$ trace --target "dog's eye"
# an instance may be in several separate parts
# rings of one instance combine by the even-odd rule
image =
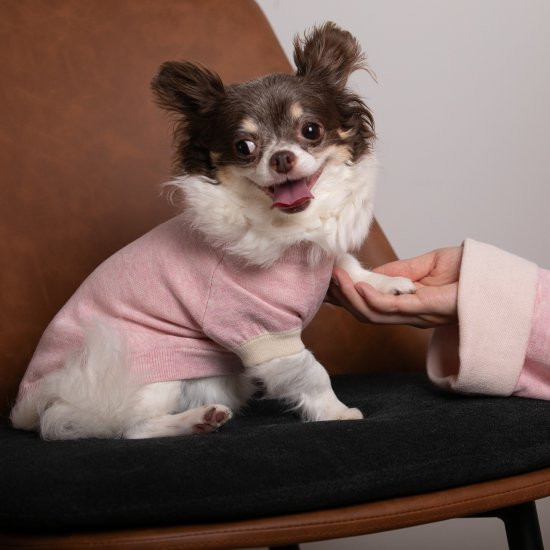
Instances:
[[[323,131],[321,126],[317,123],[311,122],[307,122],[302,128],[301,132],[304,137],[309,140],[312,141],[318,140],[322,135]]]
[[[256,144],[249,140],[241,140],[235,143],[235,147],[236,151],[241,155],[246,156],[251,156],[256,149]]]

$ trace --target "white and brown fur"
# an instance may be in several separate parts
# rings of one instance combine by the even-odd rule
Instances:
[[[395,293],[414,292],[414,285],[407,279],[386,277],[366,271],[348,251],[359,248],[367,235],[372,216],[376,163],[372,148],[375,133],[372,114],[363,101],[345,87],[351,72],[365,67],[363,55],[356,39],[330,22],[295,39],[296,74],[273,74],[245,83],[225,86],[216,73],[190,62],[164,62],[151,84],[159,105],[176,114],[176,177],[170,186],[184,195],[185,215],[211,242],[255,265],[269,266],[294,244],[312,242],[310,260],[313,265],[326,252],[357,281],[367,281],[381,291]],[[43,382],[41,393],[19,402],[12,412],[12,423],[19,428],[39,430],[44,438],[112,437],[145,438],[210,432],[223,424],[252,397],[258,379],[268,395],[286,401],[305,420],[360,419],[362,414],[340,402],[332,390],[328,374],[309,351],[275,359],[248,369],[243,375],[158,383],[136,388],[127,382],[124,367],[124,345],[105,327],[96,327],[77,366],[68,364]],[[273,208],[273,187],[289,180],[308,178],[321,172],[312,189],[314,198],[293,208]]]

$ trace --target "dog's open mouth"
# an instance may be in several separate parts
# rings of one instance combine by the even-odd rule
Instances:
[[[310,176],[294,180],[288,180],[282,183],[268,187],[267,190],[273,201],[272,208],[278,208],[287,213],[293,213],[300,212],[306,209],[314,197],[311,190],[317,181],[322,172],[323,166],[319,170]]]

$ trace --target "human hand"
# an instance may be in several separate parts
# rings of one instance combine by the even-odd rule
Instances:
[[[400,276],[409,278],[415,283],[417,290],[415,294],[390,295],[380,293],[366,283],[354,283],[346,272],[339,268],[333,270],[333,283],[329,291],[331,303],[338,303],[347,309],[360,321],[385,324],[407,324],[423,328],[439,326],[457,322],[457,302],[458,284],[462,254],[462,246],[435,250],[412,259],[395,261],[376,268],[374,272],[390,276]]]

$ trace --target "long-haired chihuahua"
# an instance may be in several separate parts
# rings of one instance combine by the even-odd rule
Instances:
[[[328,374],[302,342],[301,333],[323,302],[334,265],[344,268],[355,281],[366,281],[384,293],[414,293],[415,286],[409,279],[388,277],[367,271],[349,252],[360,247],[367,234],[372,217],[376,162],[372,147],[375,135],[373,117],[363,100],[345,86],[352,71],[366,67],[364,56],[354,36],[329,22],[294,39],[296,74],[270,74],[256,80],[225,86],[215,72],[191,62],[164,62],[151,84],[158,104],[175,114],[176,175],[170,186],[182,199],[182,213],[130,244],[100,265],[85,281],[51,322],[41,339],[22,382],[10,419],[16,428],[38,430],[45,439],[96,437],[148,438],[210,432],[221,426],[253,396],[259,380],[267,396],[285,401],[304,421],[361,419],[363,413],[342,403],[332,390]]]

